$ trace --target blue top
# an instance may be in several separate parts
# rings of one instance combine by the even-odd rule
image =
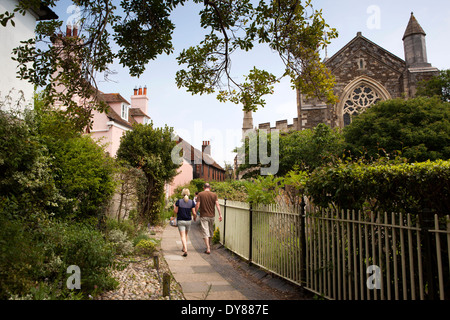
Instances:
[[[180,220],[189,221],[193,218],[191,218],[191,214],[192,208],[195,208],[195,204],[193,200],[188,200],[190,201],[186,202],[182,199],[178,199],[174,205],[178,207],[177,220]]]

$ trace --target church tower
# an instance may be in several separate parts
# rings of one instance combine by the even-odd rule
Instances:
[[[403,37],[404,48],[406,65],[411,68],[426,67],[431,67],[431,64],[427,62],[426,40],[425,41],[426,34],[418,22],[413,13],[412,13],[407,27]]]
[[[428,63],[426,43],[426,34],[412,12],[411,16],[403,37],[406,67],[406,73],[404,86],[405,92],[407,98],[412,98],[415,96],[419,82],[425,80],[429,80],[430,78],[439,74],[439,69],[432,67],[431,63]]]
[[[252,111],[244,111],[243,123],[242,132],[242,137],[244,138],[246,132],[254,129],[253,124],[253,122]]]

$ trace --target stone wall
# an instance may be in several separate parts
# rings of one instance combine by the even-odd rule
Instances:
[[[370,84],[380,92],[384,99],[405,97],[405,91],[408,85],[404,82],[408,79],[406,78],[404,72],[407,66],[403,60],[372,42],[358,33],[356,37],[332,57],[324,62],[336,79],[334,91],[340,101],[335,105],[327,105],[316,100],[306,99],[300,94],[298,94],[298,108],[301,120],[299,130],[308,129],[315,127],[320,123],[324,123],[334,127],[343,127],[342,111],[344,99],[352,90],[352,88],[362,82]]]
[[[359,33],[356,37],[335,55],[326,61],[326,65],[330,70],[336,79],[335,93],[340,98],[345,88],[345,87],[355,79],[362,76],[373,79],[382,85],[390,94],[392,98],[402,97],[404,87],[402,78],[406,65],[403,60],[372,42]]]
[[[376,99],[383,100],[399,98],[409,99],[415,96],[417,85],[420,81],[429,79],[439,73],[438,69],[431,67],[431,64],[409,67],[404,60],[396,56],[363,36],[359,31],[355,38],[329,59],[324,62],[335,78],[336,82],[334,91],[339,100],[336,105],[328,105],[315,99],[306,99],[301,93],[297,91],[297,107],[298,117],[294,119],[293,125],[289,125],[286,120],[277,121],[275,127],[271,127],[269,123],[260,124],[258,128],[269,130],[278,129],[283,132],[291,130],[301,130],[315,128],[319,123],[324,123],[333,127],[344,127],[344,112],[351,112],[352,105],[346,109],[344,107],[349,96],[360,86],[368,87],[376,93]],[[358,109],[358,114],[374,103],[370,103],[362,108]]]
[[[294,130],[298,130],[298,118],[294,118],[292,124],[288,124],[288,120],[282,120],[276,121],[275,127],[271,127],[271,126],[270,122],[259,124],[258,129],[262,130],[266,130],[269,134],[272,130],[276,130],[277,129],[281,131],[279,132],[288,132]]]

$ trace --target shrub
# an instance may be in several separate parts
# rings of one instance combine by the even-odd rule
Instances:
[[[60,299],[69,300],[83,300],[83,293],[78,290],[71,290],[69,293],[67,289],[65,293],[66,294],[62,294],[62,290],[54,285],[50,285],[46,283],[39,283],[36,287],[32,287],[29,292],[31,292],[23,296],[20,296],[16,294],[12,295],[8,300],[62,300]]]
[[[53,150],[54,164],[57,169],[57,185],[63,196],[71,200],[65,205],[59,213],[64,216],[75,213],[77,217],[82,218],[97,216],[102,212],[114,193],[116,186],[114,179],[114,163],[112,159],[106,155],[103,149],[89,136],[83,136],[69,139],[59,145],[57,150]]]
[[[107,236],[108,241],[110,241],[113,245],[115,249],[117,254],[122,255],[126,255],[130,254],[133,250],[133,246],[132,242],[128,240],[126,233],[120,230],[115,229],[115,230],[110,231]]]
[[[450,104],[443,102],[438,98],[428,98],[420,97],[408,100],[400,99],[390,100],[378,103],[363,113],[357,116],[350,125],[345,128],[343,133],[347,144],[347,149],[351,150],[353,154],[365,153],[370,157],[375,157],[379,154],[387,153],[391,154],[398,150],[411,162],[417,162],[442,159],[446,160],[450,158]]]
[[[35,216],[40,213],[52,212],[56,202],[63,199],[62,198],[55,186],[55,181],[52,174],[53,168],[46,148],[40,142],[34,131],[33,125],[28,122],[30,121],[18,118],[14,115],[0,110],[0,211],[10,216],[24,217]]]
[[[221,199],[226,198],[229,200],[238,201],[246,201],[247,197],[247,186],[250,183],[244,180],[240,180],[238,181],[227,181],[223,182],[213,181],[210,182],[211,188]],[[169,200],[165,208],[168,212],[173,212],[173,205],[177,199],[182,198],[181,191],[185,188],[190,189],[191,198],[195,197],[195,192],[199,192],[203,191],[203,186],[205,181],[198,179],[193,179],[190,183],[177,187],[173,196]]]
[[[146,232],[141,232],[139,233],[134,237],[132,241],[133,245],[134,246],[135,246],[142,240],[148,240],[150,239]]]
[[[450,213],[450,165],[450,161],[437,160],[418,163],[412,163],[384,162],[380,160],[372,164],[365,164],[361,162],[351,163],[342,163],[336,166],[320,168],[313,173],[307,183],[307,192],[312,198],[314,203],[323,207],[334,205],[342,209],[361,209],[368,206],[373,210],[378,208],[388,212],[402,212],[415,213],[420,212],[424,209],[430,209],[441,215]]]
[[[104,239],[103,235],[92,227],[81,223],[53,222],[42,228],[42,234],[36,240],[44,250],[44,257],[42,266],[40,272],[40,278],[49,277],[63,282],[63,290],[65,287],[65,282],[68,278],[66,271],[70,265],[77,265],[81,271],[81,290],[86,294],[90,294],[96,291],[110,290],[116,288],[117,282],[109,275],[109,269],[113,264],[115,256],[115,252],[113,246]],[[47,263],[58,256],[61,260],[59,274],[52,273],[51,264]]]
[[[239,201],[246,201],[248,194],[247,195],[249,182],[245,181],[229,181],[225,182],[212,182],[211,185],[212,190],[217,193],[218,197],[224,199],[222,198],[227,198],[228,200]]]
[[[274,204],[279,193],[280,185],[283,179],[281,178],[276,178],[273,176],[261,176],[251,182],[248,186],[248,196],[247,201],[249,202],[261,204]]]
[[[197,179],[199,178],[191,180],[190,184],[195,187],[194,195],[195,193],[195,192],[199,192],[203,191],[204,187],[204,184],[207,182],[202,179]]]
[[[126,233],[128,238],[132,238],[138,233],[138,229],[135,225],[133,221],[126,219],[128,220],[123,220],[119,222],[117,220],[108,218],[106,221],[106,231],[107,233],[113,230],[119,230],[125,233]]]
[[[104,239],[102,234],[90,226],[78,223],[70,223],[55,221],[43,221],[38,225],[31,227],[19,220],[7,220],[0,217],[0,241],[2,245],[0,251],[0,298],[27,299],[79,299],[95,292],[114,289],[118,283],[110,276],[109,272],[114,260],[114,251],[111,245]],[[67,289],[66,282],[68,278],[67,269],[70,265],[77,265],[81,271],[81,291]]]
[[[42,265],[43,251],[33,241],[32,234],[20,220],[9,220],[0,214],[0,299],[7,299],[12,295],[23,295],[31,290],[35,284],[35,267]]]
[[[218,226],[214,231],[213,236],[211,240],[213,244],[217,244],[220,243],[220,231]]]
[[[157,244],[155,240],[151,239],[146,240],[144,239],[145,240],[140,240],[138,244],[136,245],[135,249],[136,253],[140,254],[144,254],[149,255],[153,253],[156,249]]]

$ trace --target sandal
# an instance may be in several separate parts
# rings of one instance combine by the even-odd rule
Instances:
[[[185,257],[187,256],[187,252],[184,252],[182,256]]]
[[[204,253],[209,254],[210,254],[210,251],[209,253],[206,249]]]

